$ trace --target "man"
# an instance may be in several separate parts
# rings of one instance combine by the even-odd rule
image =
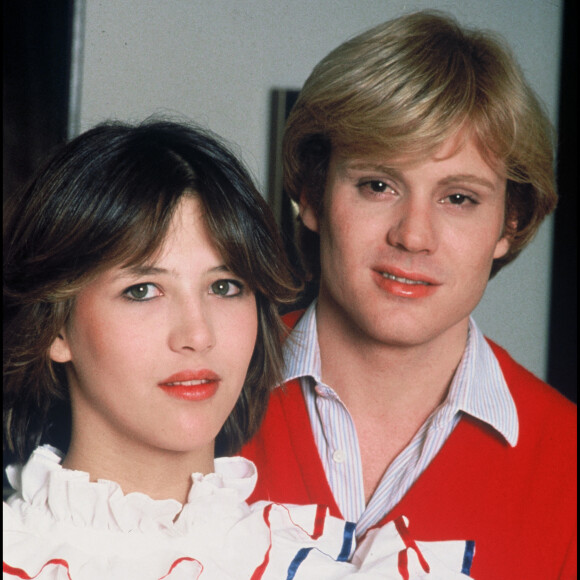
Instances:
[[[254,499],[330,505],[334,513],[356,522],[359,538],[376,526],[404,514],[416,540],[466,539],[475,541],[474,578],[571,578],[576,576],[576,407],[512,360],[502,348],[485,339],[470,316],[485,291],[487,280],[518,255],[556,203],[549,121],[506,46],[492,35],[461,29],[453,19],[439,13],[422,12],[385,23],[339,46],[313,69],[290,116],[284,139],[285,187],[300,207],[302,248],[307,265],[319,282],[318,299],[302,314],[288,317],[294,328],[286,344],[286,386],[275,390],[263,427],[243,453],[257,462],[260,477]]]

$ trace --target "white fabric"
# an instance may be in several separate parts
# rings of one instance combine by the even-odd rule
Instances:
[[[466,542],[431,543],[420,550],[428,557],[431,573],[427,575],[414,550],[408,548],[394,523],[370,532],[359,547],[352,564],[336,561],[338,557],[352,558],[354,545],[352,524],[328,515],[327,510],[313,506],[284,506],[263,501],[249,506],[245,501],[253,489],[257,477],[254,463],[239,457],[216,459],[214,473],[208,475],[192,474],[193,484],[185,506],[174,500],[154,500],[141,493],[124,494],[116,483],[103,480],[90,483],[88,473],[62,469],[60,455],[54,448],[44,446],[37,449],[24,467],[9,467],[9,479],[16,491],[4,505],[3,534],[4,578],[36,578],[40,580],[129,580],[166,579],[170,580],[285,579],[340,579],[353,576],[358,579],[401,578],[398,567],[402,552],[408,555],[409,578],[468,578],[460,573]]]

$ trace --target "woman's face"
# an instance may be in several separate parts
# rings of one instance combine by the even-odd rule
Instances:
[[[73,414],[73,438],[83,437],[94,448],[104,445],[122,452],[139,448],[192,453],[213,458],[214,439],[234,406],[242,388],[257,337],[257,310],[255,297],[243,281],[229,271],[209,236],[202,218],[199,200],[186,194],[178,205],[165,241],[158,255],[145,264],[134,267],[114,267],[102,273],[80,292],[69,323],[51,347],[51,359],[66,363]]]

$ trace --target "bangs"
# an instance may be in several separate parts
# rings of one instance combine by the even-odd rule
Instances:
[[[169,230],[172,219],[179,201],[186,193],[180,195],[166,196],[160,196],[156,207],[151,210],[147,208],[142,208],[134,214],[132,221],[122,229],[116,241],[104,256],[103,263],[106,267],[116,266],[129,267],[142,266],[155,260],[161,251]]]

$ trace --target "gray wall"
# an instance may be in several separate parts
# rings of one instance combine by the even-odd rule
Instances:
[[[342,0],[84,0],[83,49],[78,64],[78,130],[83,130],[102,120],[112,118],[137,121],[156,113],[191,119],[214,130],[238,146],[238,151],[265,192],[268,174],[269,92],[272,88],[299,88],[315,64],[331,49],[354,34],[404,12],[422,8],[437,8],[450,11],[465,24],[496,30],[508,38],[530,82],[544,102],[555,124],[557,117],[562,0],[450,0],[444,1]],[[548,328],[552,234],[552,219],[547,221],[530,247],[492,281],[474,316],[486,334],[507,348],[517,360],[544,379],[547,371]]]

